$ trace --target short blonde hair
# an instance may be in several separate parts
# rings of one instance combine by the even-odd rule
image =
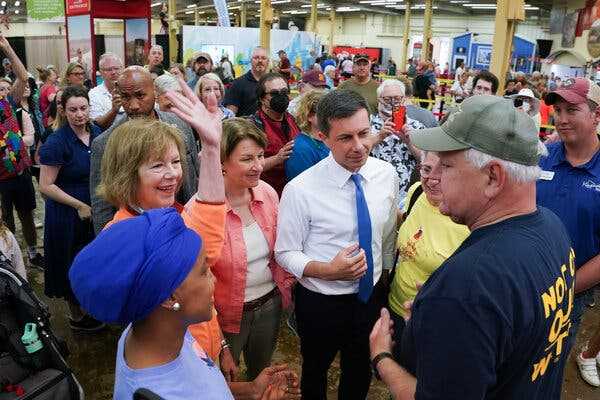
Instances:
[[[76,62],[72,62],[68,64],[63,76],[61,80],[61,86],[66,86],[70,85],[69,80],[69,76],[73,71],[73,70],[80,67],[85,74],[85,69],[80,63]]]
[[[296,121],[301,130],[306,133],[310,133],[311,129],[311,125],[308,119],[311,114],[316,114],[316,108],[317,104],[321,98],[325,95],[325,92],[320,90],[314,90],[310,92],[303,95],[299,102],[298,108],[296,114]]]
[[[137,205],[137,191],[139,183],[139,177],[138,170],[141,165],[151,159],[161,157],[165,154],[169,145],[175,144],[178,149],[184,174],[187,167],[185,163],[186,151],[181,135],[175,127],[158,120],[148,119],[131,119],[116,128],[109,137],[101,164],[101,181],[97,189],[97,194],[116,207],[120,207],[128,205]]]
[[[222,97],[224,96],[224,85],[223,83],[217,74],[210,72],[201,76],[198,80],[195,87],[195,93],[200,99],[202,95],[203,83],[204,80],[211,80],[217,83]]]
[[[251,139],[262,148],[265,149],[267,144],[267,138],[265,133],[256,127],[257,126],[248,119],[236,117],[238,118],[231,118],[223,121],[222,126],[221,153],[221,160],[223,161],[227,160],[241,141],[247,139]]]

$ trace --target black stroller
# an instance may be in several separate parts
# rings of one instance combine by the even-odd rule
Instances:
[[[68,351],[65,343],[53,334],[50,324],[50,315],[47,305],[40,301],[27,282],[15,273],[6,257],[0,253],[0,400],[84,400],[84,394],[81,386],[65,361]],[[26,325],[30,331],[35,330],[39,339],[27,347],[21,342]]]

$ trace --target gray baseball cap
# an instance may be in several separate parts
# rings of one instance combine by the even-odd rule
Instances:
[[[534,121],[525,113],[516,109],[512,100],[490,95],[481,95],[471,97],[462,102],[454,113],[450,114],[447,121],[440,127],[413,131],[410,136],[411,143],[423,150],[440,152],[462,150],[473,148],[494,157],[528,166],[537,165],[540,157],[538,149],[538,132]]]

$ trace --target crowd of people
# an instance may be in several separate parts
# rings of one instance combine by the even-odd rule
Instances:
[[[263,47],[252,50],[249,70],[238,78],[227,56],[215,63],[208,53],[196,52],[187,64],[166,66],[161,46],[151,46],[145,66],[124,66],[119,56],[107,52],[98,59],[102,83],[88,91],[84,66],[73,61],[61,75],[53,66],[38,67],[39,79],[31,77],[4,37],[0,36],[0,49],[7,55],[13,75],[0,78],[1,135],[0,192],[2,203],[0,251],[12,259],[16,270],[26,277],[22,254],[14,237],[13,207],[17,211],[26,245],[27,263],[44,271],[45,295],[66,301],[72,331],[94,333],[113,323],[123,326],[116,359],[114,399],[131,399],[135,391],[144,387],[167,399],[327,399],[327,374],[336,355],[340,353],[339,399],[367,399],[373,374],[387,385],[394,399],[501,398],[559,399],[563,373],[590,292],[600,281],[600,140],[596,132],[600,119],[600,87],[588,79],[517,75],[499,96],[499,81],[490,71],[471,72],[459,65],[450,92],[456,104],[436,116],[428,107],[440,89],[432,62],[416,63],[406,77],[390,59],[382,82],[367,53],[346,58],[324,55],[294,83],[294,68],[283,49],[274,64]],[[285,365],[271,365],[282,319],[288,317],[300,337],[301,375]],[[587,347],[575,350],[577,363],[586,382],[599,387],[600,327]],[[34,176],[45,203],[43,257],[37,250]],[[539,127],[551,122],[557,127],[542,144]],[[241,382],[241,359],[246,371]],[[293,98],[291,81],[299,93]]]

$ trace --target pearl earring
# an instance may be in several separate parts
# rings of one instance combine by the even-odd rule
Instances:
[[[180,303],[176,302],[175,302],[172,307],[172,310],[175,311],[180,311],[181,307]]]

